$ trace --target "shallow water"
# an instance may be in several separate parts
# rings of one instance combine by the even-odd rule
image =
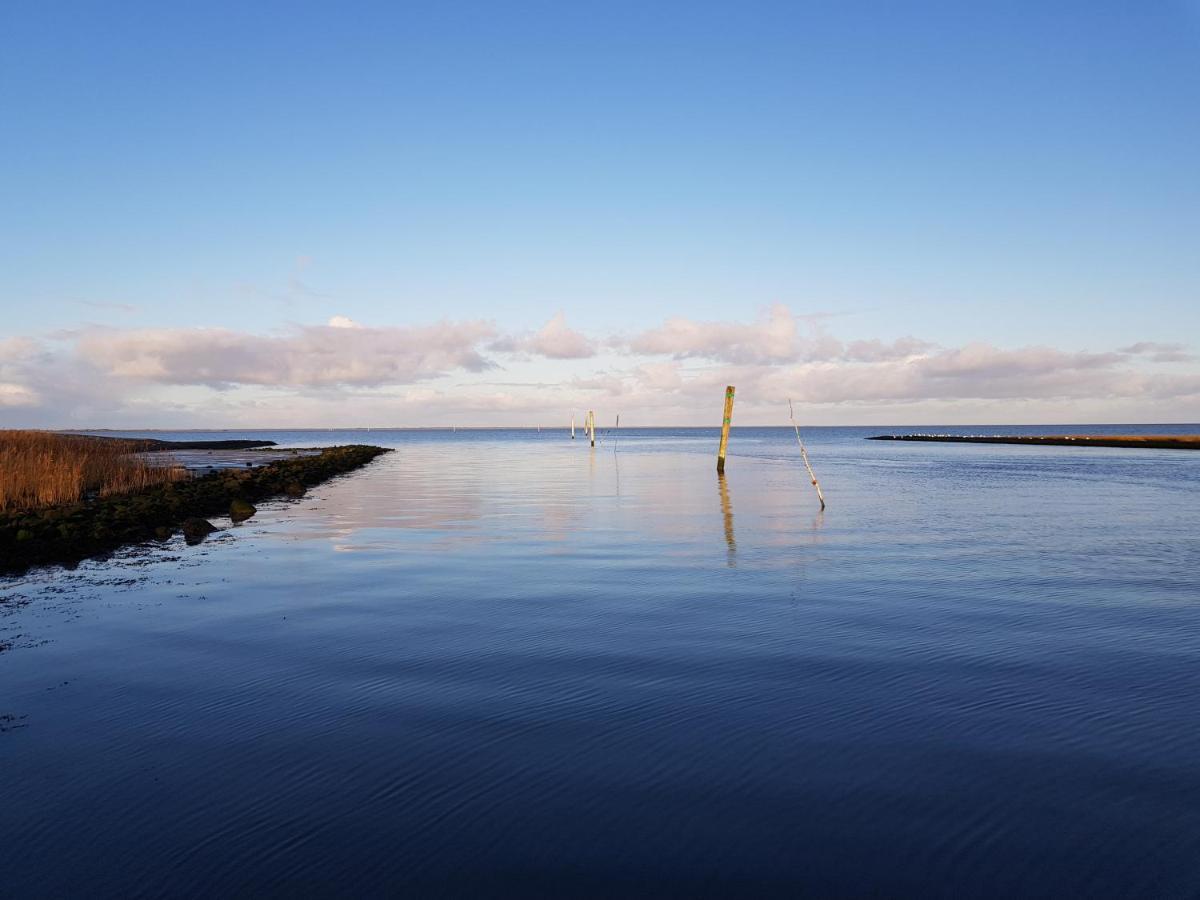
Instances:
[[[805,437],[830,505],[821,515],[789,430],[735,429],[726,479],[714,474],[715,431],[623,431],[590,448],[560,431],[246,432],[297,447],[354,441],[394,445],[399,450],[296,501],[265,503],[256,517],[200,544],[131,548],[111,558],[0,583],[0,895],[320,894],[749,895],[1196,896],[1200,891],[1200,452],[864,442],[880,429],[811,429]],[[1141,433],[1200,431],[1149,425]]]

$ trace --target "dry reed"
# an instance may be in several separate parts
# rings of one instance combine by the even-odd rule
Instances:
[[[105,496],[124,493],[152,485],[188,478],[186,471],[176,465],[155,465],[138,453],[141,447],[133,441],[36,431],[0,431],[0,511],[38,508],[75,503],[94,495]]]

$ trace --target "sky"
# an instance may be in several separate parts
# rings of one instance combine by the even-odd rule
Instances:
[[[735,424],[787,424],[788,397],[806,424],[1200,422],[1200,0],[685,2],[91,3],[0,4],[0,426],[89,428],[560,425],[589,409],[631,425],[719,425],[725,384],[738,386]]]

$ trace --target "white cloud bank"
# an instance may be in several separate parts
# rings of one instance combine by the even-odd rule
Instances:
[[[508,336],[494,342],[490,349],[497,352],[525,354],[560,360],[589,358],[595,355],[594,344],[583,334],[570,328],[566,322],[565,313],[560,311],[553,316],[541,329],[530,334],[515,336]]]
[[[40,401],[39,396],[30,388],[21,384],[0,382],[0,407],[26,407],[37,406]]]
[[[752,363],[766,365],[794,360],[799,352],[797,322],[791,312],[783,305],[775,305],[755,324],[700,322],[680,317],[669,318],[661,327],[641,333],[630,340],[628,346],[632,353],[650,355],[671,355],[677,358],[699,358],[720,360],[732,363]]]
[[[1147,421],[1200,419],[1200,373],[1188,346],[1144,341],[1109,350],[1080,351],[1041,346],[1004,348],[981,342],[946,348],[918,338],[846,340],[825,332],[823,321],[774,306],[753,322],[704,322],[676,317],[638,335],[589,337],[571,328],[560,311],[536,331],[505,335],[483,320],[378,328],[335,315],[325,325],[299,326],[267,336],[226,329],[86,329],[45,339],[0,339],[0,423],[7,425],[253,425],[384,424],[534,424],[575,408],[599,407],[621,411],[625,422],[651,424],[703,424],[712,420],[711,407],[726,383],[737,384],[740,423],[775,422],[789,397],[807,406],[811,422],[1070,420]],[[500,367],[533,375],[485,382],[475,374]]]
[[[494,335],[494,327],[486,322],[442,323],[428,326],[369,328],[337,315],[326,326],[302,326],[284,335],[262,336],[221,329],[90,330],[81,335],[74,346],[79,357],[107,374],[127,379],[167,384],[221,387],[238,384],[301,387],[404,385],[461,370],[480,371],[491,365],[476,348],[481,341]]]

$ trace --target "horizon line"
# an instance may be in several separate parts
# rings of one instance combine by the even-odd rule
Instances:
[[[507,425],[422,425],[320,426],[259,426],[153,427],[5,427],[2,431],[30,430],[67,433],[144,431],[151,432],[209,432],[213,433],[255,431],[295,432],[310,431],[447,431],[458,430],[471,431],[516,430],[537,432],[542,430],[569,432],[571,426]],[[934,422],[881,424],[804,425],[804,429],[870,428],[885,429],[902,427],[907,429],[932,427],[953,428],[1004,427],[1029,428],[1067,427],[1162,426],[1172,427],[1189,426],[1200,429],[1200,422],[1125,422],[1114,421],[1110,422],[1061,422],[1049,423],[983,422],[956,424]],[[720,424],[710,425],[626,425],[624,429],[608,426],[597,430],[720,430]],[[794,430],[790,423],[783,425],[730,424],[732,429],[745,428]]]

